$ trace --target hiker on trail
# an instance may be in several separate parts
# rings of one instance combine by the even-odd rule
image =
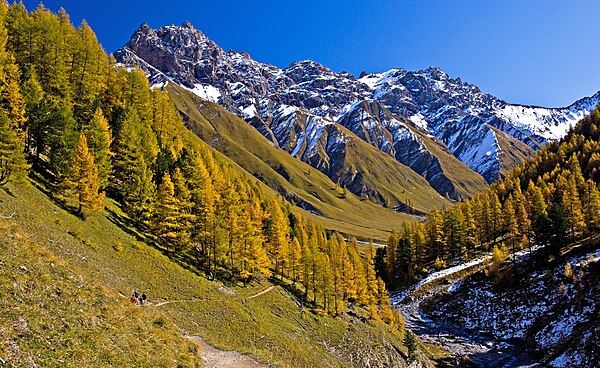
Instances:
[[[132,304],[136,304],[138,303],[138,299],[134,292],[131,297],[130,300]]]
[[[147,303],[146,302],[147,297],[144,291],[141,296],[141,302],[139,303],[143,304]]]

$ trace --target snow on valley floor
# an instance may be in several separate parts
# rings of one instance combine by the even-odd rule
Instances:
[[[465,358],[472,364],[487,367],[542,367],[532,362],[522,350],[522,342],[515,346],[502,341],[522,341],[527,338],[528,344],[543,355],[550,367],[586,367],[598,357],[588,351],[598,344],[596,339],[600,331],[591,321],[598,309],[597,300],[598,287],[594,281],[586,283],[588,279],[594,280],[592,274],[600,259],[600,248],[592,251],[578,251],[579,255],[568,257],[548,270],[529,273],[525,299],[522,292],[500,291],[495,289],[488,283],[471,279],[461,280],[459,275],[451,276],[469,268],[478,268],[492,256],[486,254],[472,261],[433,273],[408,289],[392,296],[393,305],[405,316],[406,327],[418,335],[421,340],[441,346],[448,350],[459,366]],[[530,252],[526,249],[515,254],[515,262],[525,260]],[[570,282],[565,279],[567,263],[571,265],[574,275]],[[424,301],[436,295],[435,303],[424,305]],[[430,284],[445,277],[447,282]]]
[[[421,303],[429,297],[441,292],[454,292],[460,284],[461,280],[450,280],[447,284],[438,285],[424,292],[416,293],[425,286],[437,280],[445,278],[451,279],[452,275],[468,269],[480,266],[491,258],[491,254],[487,253],[475,259],[431,274],[408,289],[392,295],[392,303],[403,315],[406,321],[406,328],[414,332],[422,341],[434,344],[442,347],[449,351],[455,364],[460,366],[466,362],[470,362],[478,366],[487,367],[543,367],[531,361],[526,354],[511,345],[479,332],[465,329],[459,326],[429,319],[422,310]],[[530,250],[526,249],[513,254],[516,261],[522,260],[530,254]],[[539,247],[531,248],[531,252],[536,251]]]

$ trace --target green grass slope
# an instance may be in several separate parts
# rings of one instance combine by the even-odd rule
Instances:
[[[336,184],[324,174],[276,147],[256,130],[245,122],[216,104],[204,101],[190,92],[170,83],[166,88],[179,110],[186,118],[186,123],[192,132],[254,176],[306,210],[302,213],[310,219],[320,221],[327,229],[334,230],[363,239],[386,240],[390,231],[398,227],[403,220],[414,220],[414,216],[396,212],[350,194],[343,198],[341,189],[336,190]],[[367,153],[378,150],[358,138],[354,143],[348,145],[349,153],[346,165],[351,168],[357,164],[354,158],[361,156],[362,165],[369,166],[364,170],[372,174],[368,180],[375,182],[381,191],[405,200],[410,199],[411,205],[418,211],[426,212],[435,207],[450,206],[451,202],[444,199],[423,179],[406,167],[405,171],[395,170],[400,164],[390,157],[382,153],[375,158]]]
[[[129,367],[149,366],[174,367],[201,367],[202,363],[198,346],[183,337],[183,332],[159,309],[141,308],[130,303],[127,297],[132,291],[126,287],[114,288],[103,278],[95,278],[96,269],[101,265],[91,252],[96,253],[90,246],[96,247],[96,240],[91,237],[85,239],[89,247],[65,232],[68,227],[76,234],[83,229],[69,221],[65,222],[60,218],[65,214],[45,201],[38,203],[39,195],[31,188],[25,192],[15,189],[16,196],[26,195],[33,198],[25,204],[1,191],[0,208],[2,212],[12,210],[15,214],[9,219],[0,218],[0,366],[19,367],[104,367],[108,366]],[[86,235],[97,230],[87,229],[81,235]]]
[[[266,280],[245,288],[210,281],[173,262],[158,250],[146,244],[153,239],[128,225],[128,220],[112,201],[107,201],[107,211],[91,216],[85,223],[58,206],[39,189],[29,184],[21,186],[8,185],[8,190],[0,190],[0,217],[0,221],[0,358],[16,366],[85,366],[194,366],[199,364],[197,347],[182,336],[200,336],[207,342],[219,348],[248,354],[260,361],[274,366],[289,367],[405,366],[406,348],[401,344],[401,335],[391,333],[388,326],[365,322],[365,312],[359,309],[337,318],[316,315],[298,305],[296,299],[279,286],[254,298],[249,298],[273,285]],[[133,307],[127,299],[133,289],[147,292],[150,303],[143,307]]]

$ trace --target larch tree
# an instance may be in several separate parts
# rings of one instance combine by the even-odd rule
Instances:
[[[78,202],[78,208],[77,212],[80,217],[85,220],[90,213],[99,211],[103,209],[104,192],[100,192],[100,180],[98,174],[98,169],[94,161],[93,155],[89,151],[85,134],[81,133],[79,139],[79,141],[69,165],[69,170],[66,175],[67,193],[69,196],[76,197]]]
[[[111,159],[112,153],[110,149],[112,142],[112,137],[108,122],[104,116],[101,109],[97,108],[88,124],[87,125],[85,130],[88,137],[88,145],[94,157],[95,162],[98,167],[101,188],[107,188],[109,178],[112,168]]]
[[[366,273],[366,282],[367,286],[366,301],[365,299],[366,305],[372,306],[376,304],[377,299],[377,295],[379,295],[379,291],[377,282],[377,278],[375,268],[375,257],[376,253],[374,245],[370,243],[367,250],[366,255],[365,253],[366,263],[365,267]]]
[[[358,249],[358,244],[355,238],[352,238],[348,246],[348,250],[350,259],[352,263],[353,277],[356,290],[355,300],[360,304],[366,304],[365,300],[367,299],[367,282],[365,268]]]
[[[279,274],[282,279],[285,275],[285,272],[287,268],[289,257],[289,250],[288,229],[287,220],[278,202],[276,201],[271,201],[268,206],[270,215],[266,225],[266,232],[267,248],[271,256],[275,263],[275,272]]]
[[[518,244],[519,231],[516,214],[514,206],[514,200],[511,194],[508,199],[505,201],[503,209],[503,232],[506,236],[509,245],[513,254],[516,250],[516,247]]]
[[[390,284],[394,286],[396,278],[398,275],[398,246],[400,238],[400,234],[394,230],[388,238],[386,245],[386,249],[384,259],[385,266],[387,279]]]
[[[428,213],[426,225],[426,231],[428,242],[427,246],[431,251],[434,258],[442,257],[443,252],[444,254],[445,242],[444,229],[443,222],[443,218],[439,210],[434,208]]]
[[[262,221],[264,214],[257,198],[250,197],[248,201],[244,204],[240,223],[242,234],[240,276],[245,284],[253,277],[257,277],[260,275],[267,277],[271,276],[270,263],[264,244],[264,237],[262,231]]]
[[[290,257],[289,261],[291,272],[291,276],[293,285],[300,280],[300,277],[302,273],[302,249],[299,241],[297,237],[293,237],[291,241],[289,257]]]
[[[25,136],[24,132],[25,114],[25,104],[21,95],[18,82],[19,76],[18,68],[14,63],[12,57],[4,51],[6,40],[6,29],[2,26],[0,29],[0,186],[5,185],[9,180],[18,181],[23,179],[28,168],[24,155],[25,147]],[[6,9],[4,4],[1,4],[2,10],[0,14],[1,21],[5,16]]]
[[[596,183],[593,180],[589,179],[586,183],[587,200],[586,200],[584,208],[584,215],[585,221],[587,225],[587,233],[594,233],[600,230],[600,194]]]
[[[180,206],[179,202],[175,196],[175,188],[173,183],[169,174],[163,175],[162,181],[158,189],[155,207],[151,222],[151,227],[155,233],[165,245],[169,252],[173,253],[177,251],[181,251],[183,247],[184,236],[180,219]]]
[[[562,196],[565,209],[567,212],[567,220],[570,228],[570,232],[572,237],[572,241],[575,241],[576,236],[583,231],[585,224],[584,220],[583,207],[580,199],[575,176],[571,174],[566,181],[565,185],[562,189]],[[576,167],[579,167],[578,163]]]

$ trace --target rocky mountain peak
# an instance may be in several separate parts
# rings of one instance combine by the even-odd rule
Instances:
[[[218,103],[247,120],[256,119],[272,122],[278,109],[292,106],[331,122],[338,122],[357,102],[374,100],[398,121],[410,121],[422,135],[436,137],[460,160],[485,177],[488,182],[494,181],[501,173],[503,155],[499,152],[511,145],[498,143],[510,135],[535,149],[548,140],[560,139],[579,118],[590,112],[600,100],[600,94],[581,100],[567,108],[551,109],[512,105],[483,92],[476,86],[451,77],[437,66],[418,71],[396,68],[380,73],[363,73],[357,78],[346,72],[335,72],[318,62],[307,60],[292,63],[284,69],[254,60],[245,52],[225,51],[186,21],[182,26],[168,26],[153,30],[146,24],[141,25],[126,45],[114,55],[118,61],[143,66],[153,82],[168,79],[188,88],[200,96]],[[380,133],[359,131],[382,124],[368,125],[369,119],[354,125],[357,135],[370,138],[372,142],[384,142],[383,138],[396,140],[379,146],[390,152],[402,140],[379,129],[388,138],[373,136]],[[263,132],[267,136],[273,136],[266,127]],[[291,129],[283,125],[277,129]]]
[[[186,28],[192,30],[196,30],[194,26],[188,21],[184,21],[182,25],[183,28]]]

